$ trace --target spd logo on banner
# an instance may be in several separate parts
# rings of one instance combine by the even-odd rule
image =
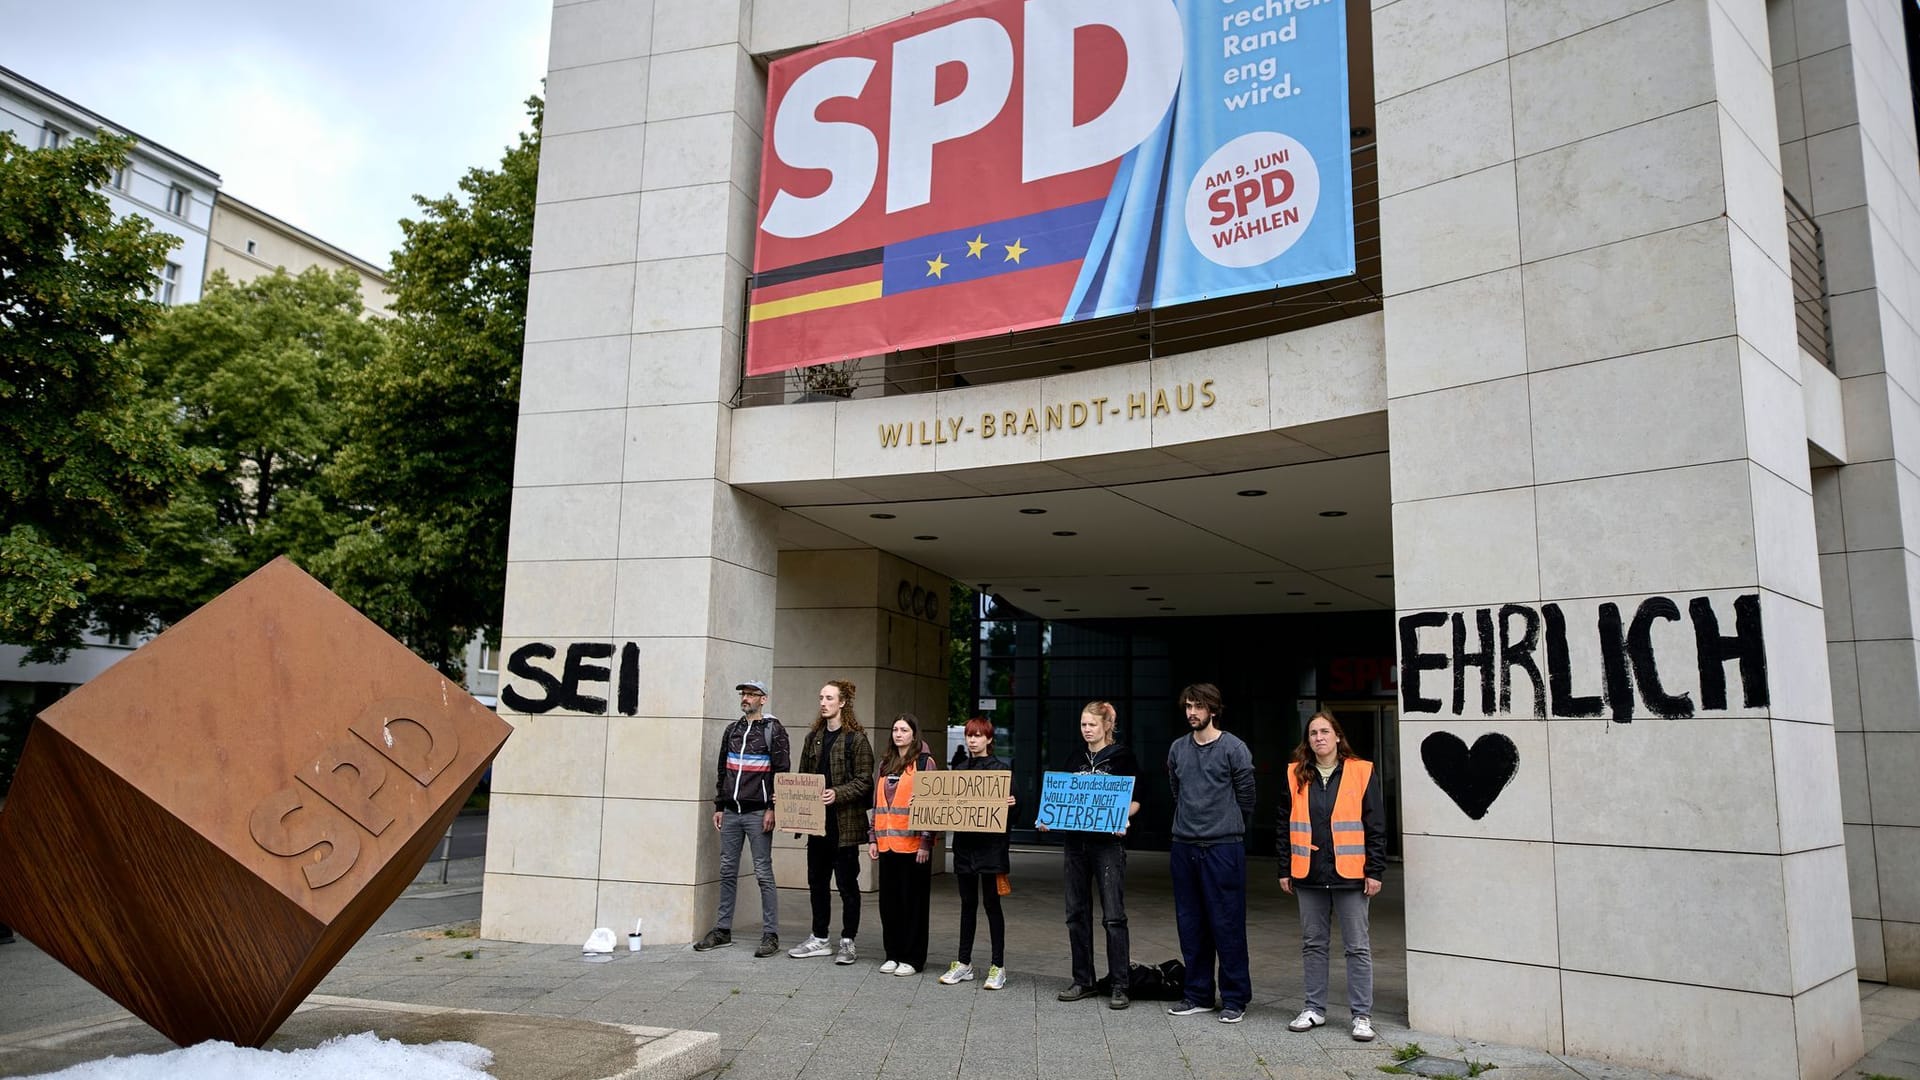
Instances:
[[[754,374],[1349,275],[1354,269],[1345,0],[961,0],[773,62],[770,80],[748,338],[748,372]]]

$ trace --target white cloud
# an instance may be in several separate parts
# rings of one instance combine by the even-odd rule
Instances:
[[[225,191],[368,260],[385,265],[401,238],[397,220],[416,212],[410,196],[447,194],[467,168],[493,165],[525,126],[524,98],[539,91],[545,71],[549,12],[548,0],[357,0],[325,5],[277,5],[238,0],[188,0],[167,5],[129,5],[103,0],[71,0],[61,4],[36,4],[9,16],[9,37],[0,46],[1,64],[221,174]]]

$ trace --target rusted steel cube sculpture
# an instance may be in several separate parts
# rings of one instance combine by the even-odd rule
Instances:
[[[250,1047],[262,1044],[415,877],[510,731],[508,725],[290,562],[279,558],[43,712],[30,733],[0,824],[0,919],[180,1045],[219,1038]]]

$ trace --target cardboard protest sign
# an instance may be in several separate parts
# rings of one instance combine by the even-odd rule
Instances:
[[[774,792],[777,829],[819,836],[825,836],[827,807],[821,800],[825,785],[825,777],[817,773],[801,773],[789,772],[774,774]]]
[[[1134,777],[1093,773],[1046,772],[1044,778],[1040,805],[1036,821],[1051,830],[1117,833],[1127,828],[1127,808],[1132,800]]]
[[[936,771],[916,772],[910,806],[910,828],[914,830],[999,833],[1008,828],[1007,800],[1011,786],[1011,772],[1002,770]]]

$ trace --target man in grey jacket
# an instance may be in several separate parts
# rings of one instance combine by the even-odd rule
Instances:
[[[1256,790],[1251,752],[1243,741],[1217,727],[1223,704],[1218,687],[1208,682],[1188,686],[1179,697],[1191,732],[1168,747],[1167,770],[1175,806],[1170,857],[1177,925],[1186,972],[1185,997],[1167,1010],[1176,1016],[1212,1010],[1215,995],[1217,958],[1222,1023],[1240,1023],[1250,1001],[1251,989],[1246,931],[1246,830],[1254,811]]]

